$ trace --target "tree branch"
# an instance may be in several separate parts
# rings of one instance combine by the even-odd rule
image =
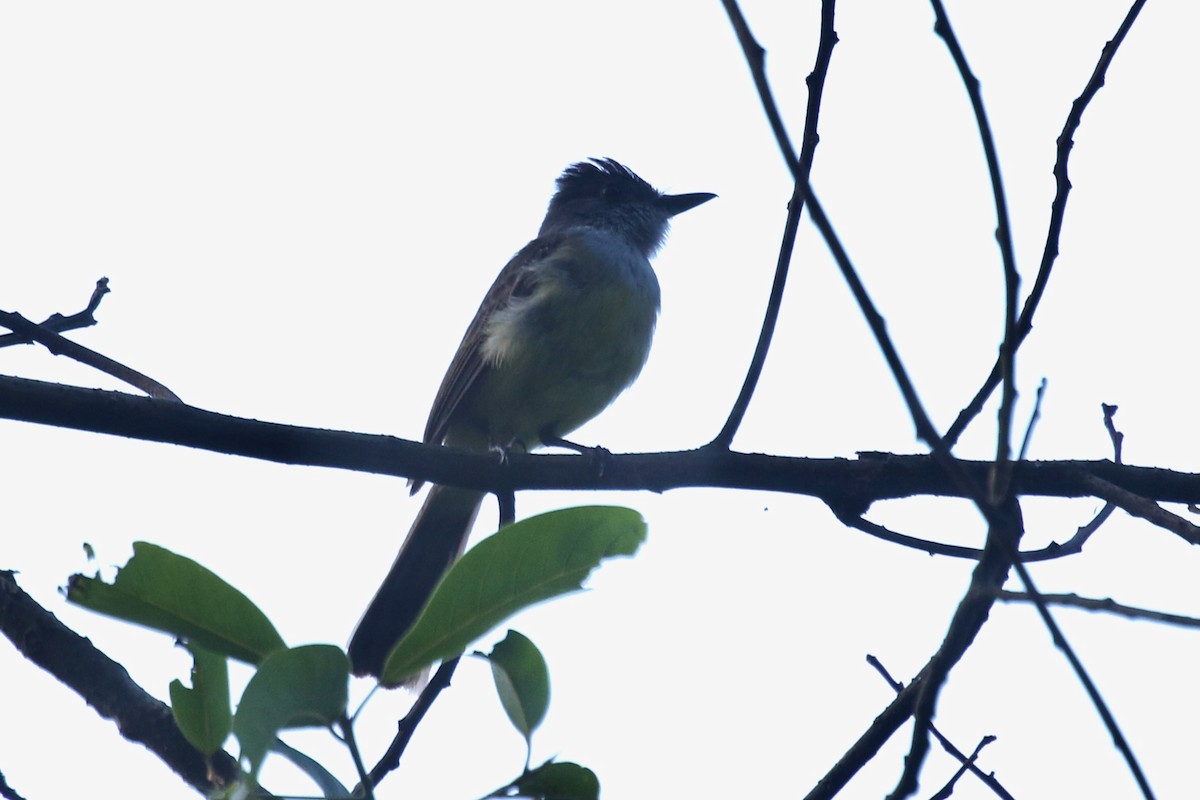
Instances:
[[[205,793],[213,791],[212,775],[230,783],[238,774],[236,761],[226,753],[218,753],[210,766],[203,755],[187,742],[175,724],[169,707],[147,693],[131,679],[125,668],[94,647],[90,641],[66,627],[51,613],[38,604],[17,585],[12,571],[0,571],[0,630],[26,658],[74,690],[103,717],[114,721],[124,738],[144,745],[194,788]]]
[[[724,0],[723,4],[743,50],[769,119],[793,175],[794,186],[776,266],[774,279],[756,348],[739,394],[723,427],[711,443],[713,447],[728,449],[743,419],[762,372],[778,318],[801,213],[809,193],[809,178],[818,141],[817,125],[824,85],[837,35],[833,27],[835,6],[834,0],[823,0],[819,43],[815,66],[807,80],[809,95],[800,156],[796,159],[765,75],[765,51],[754,38],[735,0]]]
[[[937,739],[947,753],[960,762],[961,768],[950,782],[951,786],[962,774],[969,771],[1003,800],[1015,800],[992,774],[985,774],[975,763],[981,748],[995,739],[986,735],[969,758],[953,744],[950,740],[931,724],[930,731]],[[904,689],[904,685],[893,678],[879,659],[869,654],[865,660],[881,675],[891,688],[898,693]]]
[[[507,489],[592,489],[661,491],[699,486],[770,491],[811,496],[847,512],[862,513],[875,501],[922,495],[964,497],[965,493],[930,456],[864,453],[857,459],[805,458],[709,450],[613,455],[599,476],[588,458],[577,455],[532,455],[515,453],[503,464],[492,455],[418,443],[394,437],[293,426],[223,415],[177,403],[167,403],[123,393],[0,376],[0,418],[168,443],[280,463],[327,467],[496,491]],[[1095,496],[1087,478],[1091,475],[1135,494],[1161,502],[1200,504],[1200,474],[1098,461],[1023,461],[1014,471],[1014,488],[1021,495],[1073,498]],[[990,462],[959,461],[970,481],[984,481]]]
[[[1137,607],[1119,603],[1110,598],[1090,598],[1071,593],[1041,594],[1041,598],[1045,603],[1119,615],[1131,619],[1143,619],[1188,628],[1200,628],[1200,618],[1193,617]],[[1031,602],[1033,598],[1029,593],[1002,590],[997,593],[997,599],[1006,602]]]
[[[1068,174],[1068,161],[1074,145],[1074,137],[1081,123],[1083,113],[1104,83],[1107,70],[1146,1],[1135,0],[1112,39],[1104,47],[1092,74],[1080,95],[1075,99],[1057,141],[1057,156],[1053,171],[1056,183],[1056,195],[1052,203],[1050,220],[1039,270],[1016,324],[1014,347],[1019,347],[1031,331],[1033,319],[1043,295],[1059,252],[1059,244],[1068,197],[1072,188]],[[998,358],[980,389],[958,416],[945,434],[946,443],[953,446],[973,419],[981,412],[985,403],[1001,380],[1002,360]]]

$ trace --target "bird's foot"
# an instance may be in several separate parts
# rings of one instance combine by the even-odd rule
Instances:
[[[539,434],[539,439],[542,444],[549,447],[557,447],[573,451],[589,458],[594,471],[597,478],[602,477],[607,464],[612,458],[612,452],[601,446],[588,446],[569,441],[548,431],[544,431]]]

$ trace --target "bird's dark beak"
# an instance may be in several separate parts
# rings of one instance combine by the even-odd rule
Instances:
[[[690,194],[662,195],[659,200],[659,206],[667,212],[668,216],[674,216],[693,208],[718,196],[711,193],[688,193]]]

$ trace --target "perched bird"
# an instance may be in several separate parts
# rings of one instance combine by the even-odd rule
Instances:
[[[470,449],[529,449],[542,445],[571,445],[562,438],[601,412],[638,376],[647,358],[660,305],[660,287],[649,260],[662,246],[671,218],[715,197],[710,193],[665,195],[613,159],[593,159],[569,166],[560,176],[537,237],[524,246],[499,273],[471,322],[439,388],[426,425],[423,442]],[[386,578],[359,623],[348,648],[355,674],[379,676],[388,652],[415,621],[442,575],[462,552],[485,493],[476,490],[433,485]]]

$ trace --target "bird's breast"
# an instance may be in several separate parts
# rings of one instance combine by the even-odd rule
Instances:
[[[639,250],[608,234],[591,232],[567,238],[552,254],[531,266],[534,289],[494,313],[487,326],[481,355],[490,368],[471,405],[484,416],[493,441],[520,440],[531,445],[545,427],[562,436],[595,416],[638,376],[648,355],[660,302],[659,285],[649,262]]]

